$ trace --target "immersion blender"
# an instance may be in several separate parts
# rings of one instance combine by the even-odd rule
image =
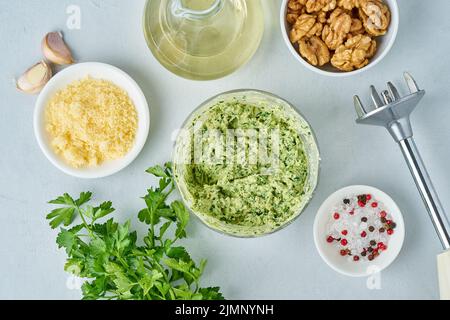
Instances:
[[[354,101],[356,112],[358,116],[357,123],[362,124],[380,126],[385,127],[399,145],[415,181],[417,187],[421,195],[425,205],[444,248],[445,252],[439,255],[437,259],[441,300],[450,300],[450,224],[448,219],[441,204],[413,138],[413,133],[410,119],[410,115],[425,94],[425,90],[420,90],[416,82],[409,73],[403,73],[410,92],[407,96],[401,97],[396,87],[389,81],[387,85],[389,90],[384,90],[380,97],[374,86],[371,86],[371,97],[375,106],[370,109],[366,109],[358,96],[354,96]]]

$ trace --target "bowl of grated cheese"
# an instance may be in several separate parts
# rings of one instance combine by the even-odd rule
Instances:
[[[76,177],[89,179],[105,177],[114,174],[128,166],[138,155],[144,146],[149,132],[150,122],[150,114],[148,104],[142,91],[136,82],[125,72],[111,65],[101,63],[88,62],[73,65],[56,74],[47,84],[38,97],[34,113],[34,132],[39,145],[44,154],[53,165],[65,173]]]

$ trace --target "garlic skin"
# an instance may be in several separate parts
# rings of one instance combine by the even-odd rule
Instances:
[[[48,61],[60,65],[66,65],[74,63],[74,58],[73,60],[72,54],[70,50],[64,41],[61,32],[50,32],[43,38],[42,43],[42,50],[45,57]]]
[[[28,69],[17,81],[16,84],[17,88],[24,93],[33,94],[39,93],[46,84],[51,78],[53,74],[51,67],[44,61],[41,61]]]

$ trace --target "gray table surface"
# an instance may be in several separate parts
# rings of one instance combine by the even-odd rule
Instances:
[[[403,70],[410,70],[428,94],[413,116],[416,138],[444,206],[450,210],[450,176],[448,168],[450,155],[450,113],[446,109],[450,100],[450,61],[448,56],[450,39],[450,0],[399,0],[401,19],[398,38],[390,54],[376,67],[360,75],[344,79],[336,79],[320,76],[299,65],[288,51],[281,37],[278,19],[280,1],[265,0],[267,23],[262,45],[252,60],[236,73],[223,79],[207,82],[193,82],[176,77],[160,66],[147,49],[141,29],[141,18],[144,1],[100,0],[0,0],[0,111],[0,298],[63,299],[79,299],[80,292],[67,287],[68,276],[63,269],[66,254],[55,246],[56,231],[50,230],[44,217],[50,208],[45,202],[64,192],[75,193],[91,189],[99,200],[112,199],[118,211],[117,216],[121,221],[132,218],[136,227],[136,213],[144,205],[139,198],[153,181],[143,172],[147,167],[170,160],[172,144],[171,135],[198,104],[217,93],[238,88],[255,88],[270,91],[296,104],[312,125],[317,135],[323,160],[319,186],[310,206],[296,222],[284,230],[271,236],[249,240],[232,238],[215,233],[193,219],[188,228],[190,236],[186,243],[195,258],[208,257],[209,263],[203,281],[205,285],[220,285],[227,299],[275,299],[434,299],[438,298],[436,255],[441,252],[441,246],[397,146],[383,129],[355,125],[352,97],[355,92],[367,97],[368,85],[372,83],[381,87],[389,79],[399,84]],[[34,138],[32,121],[35,98],[15,91],[14,78],[41,57],[40,40],[47,31],[60,29],[64,31],[78,61],[98,61],[112,64],[123,69],[138,81],[145,93],[151,106],[152,125],[148,141],[143,151],[134,163],[120,173],[107,178],[87,181],[69,177],[55,169],[42,154]],[[321,260],[313,244],[312,227],[315,213],[323,200],[338,188],[353,184],[366,184],[380,188],[392,196],[404,213],[407,233],[405,244],[399,257],[381,276],[381,290],[368,290],[365,279],[349,278],[336,273]],[[81,7],[81,30],[67,30],[66,25],[66,7],[72,4]]]

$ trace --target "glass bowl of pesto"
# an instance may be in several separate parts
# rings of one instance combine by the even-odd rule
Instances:
[[[238,90],[219,94],[200,105],[186,120],[176,139],[173,158],[173,168],[176,184],[187,207],[207,226],[219,232],[238,237],[256,237],[276,232],[294,221],[303,211],[310,201],[317,186],[320,160],[318,146],[313,132],[308,122],[291,104],[276,96],[266,92],[254,90]]]

